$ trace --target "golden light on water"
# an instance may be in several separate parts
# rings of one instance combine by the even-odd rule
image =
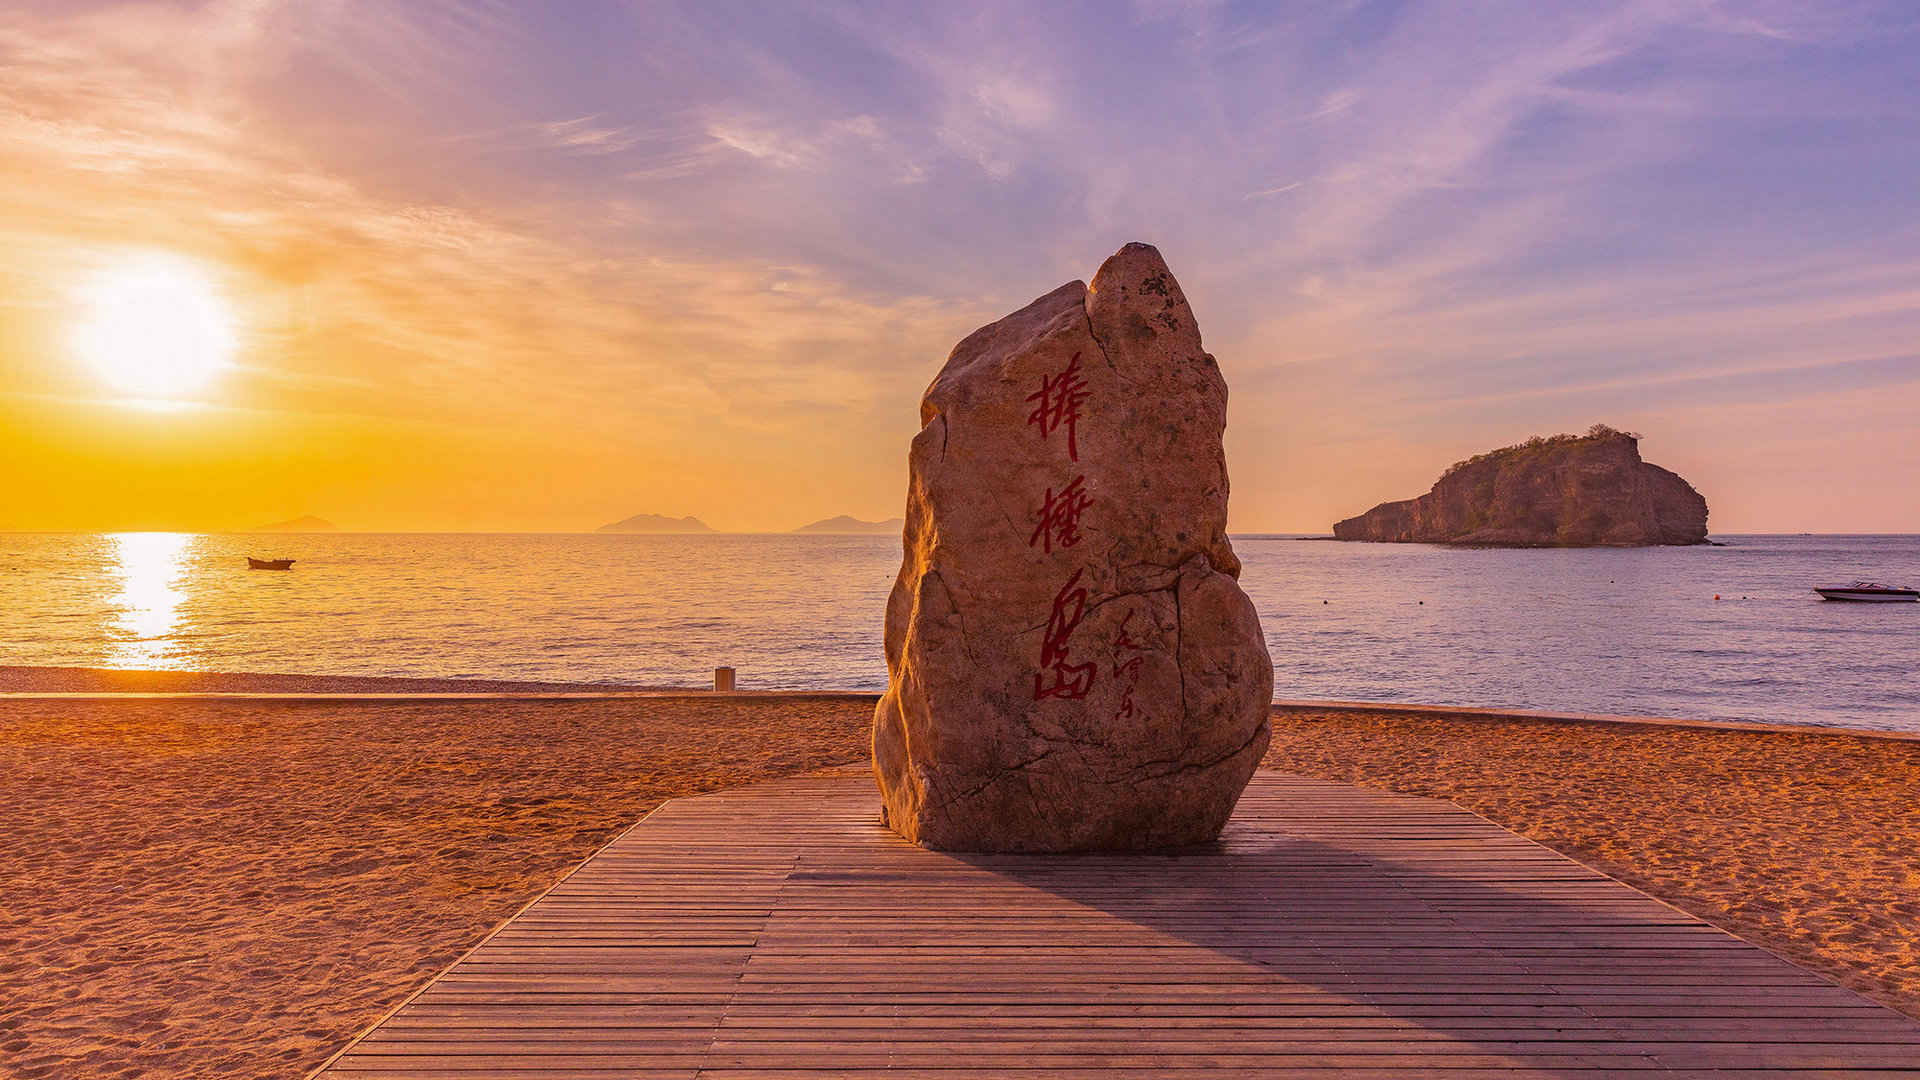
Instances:
[[[109,633],[108,666],[128,668],[169,668],[177,665],[169,656],[169,638],[178,621],[180,607],[185,596],[184,581],[192,536],[178,533],[126,533],[112,536],[121,582],[120,592],[112,599],[119,613]]]
[[[198,261],[172,253],[150,252],[126,255],[93,275],[76,292],[77,309],[68,341],[75,357],[116,390],[143,399],[172,399],[199,390],[231,363],[240,341],[235,315],[210,271]]]

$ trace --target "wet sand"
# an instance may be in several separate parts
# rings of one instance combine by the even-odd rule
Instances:
[[[441,678],[411,678],[123,670],[71,667],[0,665],[0,693],[245,693],[254,694],[551,693],[644,690],[648,687],[605,684]]]
[[[0,854],[0,1073],[10,1076],[301,1076],[583,858],[665,798],[865,759],[871,696],[699,696],[582,701],[399,702],[184,699],[84,700],[0,699],[0,758],[8,813]],[[1920,745],[1821,733],[1760,733],[1415,716],[1279,713],[1269,766],[1452,800],[1918,1016],[1920,1011]]]

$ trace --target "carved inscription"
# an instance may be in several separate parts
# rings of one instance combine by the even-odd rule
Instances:
[[[1085,568],[1076,568],[1055,596],[1046,622],[1032,697],[1037,701],[1049,698],[1084,699],[1091,690],[1099,671],[1098,661],[1073,662],[1070,640],[1085,614],[1087,590],[1080,583]],[[1041,440],[1051,443],[1053,432],[1064,429],[1068,462],[1077,462],[1077,425],[1090,393],[1080,365],[1080,353],[1076,351],[1062,370],[1043,377],[1041,387],[1025,399],[1035,406],[1028,418],[1029,425],[1038,427]],[[1079,473],[1060,487],[1048,486],[1028,540],[1029,547],[1040,546],[1047,555],[1076,546],[1081,541],[1080,519],[1094,502],[1085,489],[1085,475]]]
[[[1051,554],[1056,544],[1063,548],[1073,547],[1080,541],[1079,524],[1080,515],[1092,504],[1092,499],[1084,491],[1084,475],[1076,475],[1073,480],[1057,493],[1052,487],[1048,488],[1041,508],[1036,515],[1037,523],[1028,541],[1029,547],[1042,543],[1047,554]]]
[[[1069,460],[1077,462],[1077,425],[1081,408],[1088,396],[1087,383],[1080,373],[1080,352],[1075,352],[1066,368],[1057,373],[1044,378],[1041,388],[1027,397],[1026,401],[1038,403],[1028,418],[1028,424],[1039,426],[1042,439],[1049,439],[1052,433],[1062,427],[1066,429]]]
[[[1083,570],[1076,570],[1055,596],[1044,634],[1040,658],[1041,670],[1034,675],[1034,700],[1050,697],[1083,699],[1090,690],[1098,669],[1097,663],[1074,664],[1070,662],[1069,647],[1071,637],[1084,616],[1086,603],[1086,589],[1078,586]]]
[[[1114,716],[1115,721],[1132,717],[1135,713],[1133,692],[1138,683],[1145,660],[1140,654],[1144,647],[1133,641],[1127,631],[1135,612],[1129,610],[1123,619],[1111,647],[1112,665],[1112,677],[1117,681],[1124,681],[1124,687],[1121,703]],[[1136,655],[1128,656],[1129,651]]]

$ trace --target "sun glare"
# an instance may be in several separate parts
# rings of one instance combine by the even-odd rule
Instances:
[[[179,666],[169,655],[174,630],[185,595],[182,580],[187,570],[192,536],[175,533],[126,533],[113,536],[122,590],[115,599],[120,613],[108,636],[111,650],[108,667],[163,669]]]
[[[115,389],[138,398],[176,398],[199,390],[230,363],[239,341],[235,318],[217,283],[200,262],[175,254],[155,253],[127,257],[101,270],[78,291],[79,310],[69,338],[75,356]]]

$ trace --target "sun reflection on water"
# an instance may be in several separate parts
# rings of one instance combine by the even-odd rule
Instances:
[[[178,660],[170,657],[171,635],[179,620],[179,609],[185,597],[184,581],[192,535],[175,533],[126,533],[113,536],[122,588],[112,601],[119,611],[107,642],[109,667],[166,669],[180,666]]]

